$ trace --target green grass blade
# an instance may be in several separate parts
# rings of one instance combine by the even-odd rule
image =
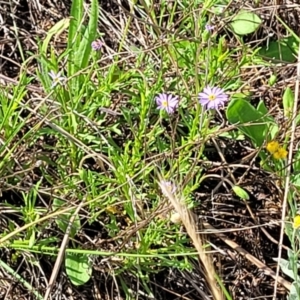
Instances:
[[[85,31],[82,41],[81,41],[77,52],[76,53],[76,57],[79,61],[78,62],[78,66],[80,66],[80,69],[87,67],[89,61],[89,57],[91,52],[91,46],[90,46],[93,40],[95,40],[97,30],[98,18],[98,9],[99,9],[97,0],[93,0],[92,3],[91,8],[91,12],[89,21],[88,26]]]
[[[77,31],[80,25],[83,15],[83,0],[74,0],[72,4],[71,11],[71,17],[69,29],[68,42],[68,49],[77,49],[79,45],[80,41],[80,40],[76,38]],[[68,75],[70,76],[74,74],[74,65],[75,51],[71,51],[70,54],[69,62],[68,67]]]

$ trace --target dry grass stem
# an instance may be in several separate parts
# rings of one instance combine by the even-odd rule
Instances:
[[[211,292],[213,296],[213,299],[218,300],[224,299],[222,292],[218,289],[215,277],[216,273],[212,262],[209,255],[204,251],[204,245],[200,236],[197,229],[196,222],[192,214],[184,203],[183,199],[179,199],[170,192],[164,184],[160,183],[160,186],[162,190],[163,194],[167,195],[168,199],[172,204],[177,212],[180,214],[182,222],[186,229],[188,234],[192,240],[196,249],[198,252],[200,261],[202,262],[204,269],[204,273],[206,277],[207,282],[210,287]]]

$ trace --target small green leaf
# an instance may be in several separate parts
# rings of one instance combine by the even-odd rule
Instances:
[[[249,200],[249,196],[247,192],[245,190],[238,186],[233,186],[233,188],[232,188],[236,195],[242,199],[245,200]]]
[[[256,14],[243,10],[242,9],[232,20],[231,25],[234,32],[239,35],[244,35],[252,33],[256,31],[260,25],[262,21],[261,20]]]
[[[276,83],[277,77],[276,75],[272,74],[269,79],[269,85],[272,86]]]
[[[294,95],[292,91],[288,86],[284,93],[283,98],[283,103],[284,113],[285,117],[291,117],[293,108],[294,100]]]
[[[35,238],[35,231],[33,230],[29,239],[29,247],[33,247],[35,243],[36,239]]]
[[[232,130],[232,131],[220,133],[218,136],[221,137],[232,139],[237,140],[235,141],[241,140],[245,140],[245,136],[239,131],[235,130]]]
[[[92,273],[92,269],[91,264],[87,255],[80,254],[75,254],[67,252],[65,262],[66,272],[69,278],[74,285],[79,286],[85,284],[90,278]]]

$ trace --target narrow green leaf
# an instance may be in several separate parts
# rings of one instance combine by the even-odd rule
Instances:
[[[80,41],[76,36],[80,26],[83,16],[83,0],[74,0],[72,1],[71,12],[71,17],[69,29],[68,40],[68,49],[78,49],[80,42]],[[75,51],[70,51],[69,55],[68,72],[68,76],[72,76],[74,74],[74,70],[75,64],[74,66]]]
[[[79,286],[85,284],[90,278],[92,273],[92,269],[91,264],[87,255],[81,254],[75,254],[68,252],[67,251],[65,262],[66,272],[69,278],[74,285]]]
[[[233,186],[233,188],[232,188],[235,194],[239,197],[244,200],[249,200],[249,196],[247,192],[245,190],[238,186]]]
[[[293,170],[295,174],[300,174],[300,150],[297,150],[297,151],[293,158]]]
[[[76,60],[77,58],[78,62],[76,65],[80,66],[80,69],[84,69],[88,65],[90,53],[91,53],[91,45],[92,41],[94,41],[96,36],[98,24],[98,11],[99,9],[98,4],[98,0],[92,0],[90,17],[88,25],[84,33],[84,35],[77,51],[76,52]]]
[[[42,47],[42,55],[46,55],[49,43],[52,37],[61,33],[70,26],[70,18],[66,18],[64,19],[63,19],[58,22],[49,30],[45,39],[43,42]]]
[[[290,88],[291,87],[287,87],[285,91],[283,96],[283,100],[284,116],[289,118],[290,116],[291,118],[293,108],[294,100],[294,94]]]
[[[268,133],[267,133],[270,140],[273,140],[277,134],[279,129],[279,128],[273,117],[269,115],[269,112],[263,101],[261,100],[258,105],[256,109],[264,115],[264,119],[267,123],[268,121]]]

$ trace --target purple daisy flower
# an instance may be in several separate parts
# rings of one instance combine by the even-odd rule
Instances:
[[[203,91],[204,92],[199,93],[198,97],[199,99],[199,103],[204,107],[208,109],[213,109],[218,110],[220,106],[224,107],[225,102],[229,101],[228,100],[228,96],[229,95],[225,94],[224,90],[218,87],[214,87],[206,86]]]
[[[161,110],[165,110],[168,114],[172,114],[178,106],[179,101],[178,96],[174,96],[170,94],[161,93],[155,98],[157,106],[157,108]]]
[[[91,43],[91,45],[92,49],[96,51],[100,50],[102,48],[103,44],[99,39],[96,40]]]

